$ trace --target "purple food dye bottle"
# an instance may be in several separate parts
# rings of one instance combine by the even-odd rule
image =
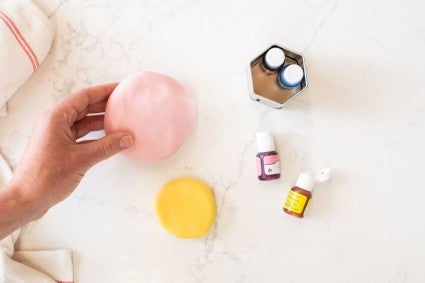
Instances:
[[[274,141],[273,134],[269,132],[261,132],[256,135],[257,140],[258,154],[256,155],[257,167],[258,176],[259,180],[266,181],[278,179],[280,178],[280,173],[279,156],[276,150]]]

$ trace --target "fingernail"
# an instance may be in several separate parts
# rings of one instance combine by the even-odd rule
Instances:
[[[120,147],[122,148],[126,148],[130,147],[133,143],[133,140],[131,136],[128,135],[123,137],[120,140]]]

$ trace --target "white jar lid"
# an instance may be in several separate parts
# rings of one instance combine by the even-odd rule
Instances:
[[[264,58],[264,62],[266,66],[272,70],[276,70],[280,68],[284,63],[285,59],[285,55],[284,51],[280,48],[276,47],[272,47],[274,48],[269,49],[265,55]]]
[[[284,68],[281,72],[279,76],[280,79],[282,83],[286,86],[290,87],[294,87],[300,84],[303,78],[304,74],[303,70],[299,65],[295,64],[292,64],[285,67]]]

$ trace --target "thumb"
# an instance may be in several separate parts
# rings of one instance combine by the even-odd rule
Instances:
[[[84,155],[89,159],[91,164],[93,165],[110,157],[114,155],[127,148],[131,147],[133,143],[133,139],[130,133],[117,132],[119,133],[113,133],[106,136],[102,138],[85,144],[86,148]]]

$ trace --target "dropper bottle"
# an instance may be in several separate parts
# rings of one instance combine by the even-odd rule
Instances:
[[[267,181],[272,180],[279,179],[281,175],[280,173],[279,156],[276,150],[273,134],[269,132],[261,132],[256,135],[257,140],[258,154],[256,155],[257,165],[257,171],[258,179],[262,181]]]
[[[330,175],[330,169],[326,168],[321,171],[316,177],[312,176],[309,172],[302,172],[299,176],[295,185],[289,192],[283,207],[283,211],[289,214],[299,218],[303,218],[305,210],[312,195],[312,191],[314,186],[316,182],[323,182],[329,179]]]

